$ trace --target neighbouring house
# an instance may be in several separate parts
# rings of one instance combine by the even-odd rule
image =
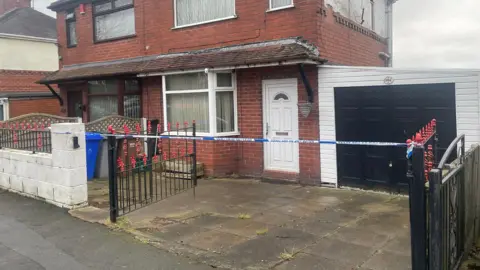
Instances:
[[[57,13],[57,28],[61,68],[56,72],[41,79],[39,83],[48,86],[59,85],[65,116],[82,117],[85,123],[113,114],[158,120],[165,130],[168,122],[172,123],[196,120],[199,135],[223,137],[293,139],[319,139],[321,123],[319,113],[319,66],[327,62],[336,65],[373,66],[389,66],[391,62],[391,13],[394,0],[323,1],[319,0],[147,0],[58,0],[48,7]],[[300,180],[305,183],[319,183],[321,174],[320,163],[320,144],[271,144],[203,141],[198,143],[198,159],[204,163],[206,175],[219,176],[231,174]]]
[[[35,82],[58,69],[58,48],[56,42],[56,26],[55,19],[31,8],[30,1],[22,0],[0,0],[0,121],[30,113],[45,113],[58,115],[60,111],[60,106],[52,91],[44,86],[36,84]]]

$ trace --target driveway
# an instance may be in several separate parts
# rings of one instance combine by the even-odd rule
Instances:
[[[228,179],[202,180],[197,188],[195,199],[192,191],[184,193],[133,212],[120,219],[121,227],[153,245],[216,267],[230,269],[276,269],[280,270],[293,269],[358,269],[369,270],[390,269],[411,269],[408,198],[404,197],[369,192],[315,187],[302,187],[295,185],[269,184],[254,180]]]

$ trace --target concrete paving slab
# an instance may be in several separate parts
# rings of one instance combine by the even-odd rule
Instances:
[[[361,266],[368,269],[377,270],[402,270],[411,269],[411,260],[409,256],[405,256],[393,253],[386,251],[380,250],[375,254],[366,262]]]
[[[218,225],[228,221],[234,220],[238,220],[237,219],[236,217],[232,217],[213,214],[204,214],[188,220],[186,222],[191,225],[204,228],[211,229],[218,226]]]
[[[75,209],[69,211],[69,214],[77,218],[87,221],[91,223],[99,223],[104,224],[109,218],[109,211],[106,209],[101,209],[96,207],[90,206],[89,206],[81,208]]]
[[[335,233],[342,226],[336,223],[323,220],[307,219],[298,222],[294,222],[287,225],[286,227],[305,232],[309,233],[318,237],[318,238]]]
[[[403,235],[398,235],[393,238],[393,239],[389,240],[386,244],[382,249],[386,251],[392,252],[398,254],[406,256],[411,256],[410,247],[411,249],[411,241],[410,236],[409,234],[405,234]]]
[[[330,208],[325,210],[321,212],[317,212],[314,217],[316,219],[325,221],[340,224],[338,225],[344,226],[348,224],[353,223],[360,217],[364,214],[363,212],[351,211],[349,211],[341,209],[334,208]]]
[[[273,266],[282,261],[281,256],[282,253],[297,253],[314,242],[314,235],[296,230],[284,228],[278,228],[268,232],[267,235],[258,237],[235,246],[225,255],[224,260],[228,261],[232,268],[240,269],[244,269],[248,267],[254,269],[265,269]]]
[[[219,224],[212,228],[219,231],[235,234],[249,238],[257,237],[257,232],[260,231],[269,230],[268,224],[263,223],[251,220],[252,219],[240,219],[236,218],[238,219],[233,219]]]
[[[391,236],[399,235],[403,235],[408,232],[409,228],[409,220],[401,216],[394,213],[382,213],[380,214],[372,214],[361,219],[354,225],[351,226],[356,227],[376,232],[376,233],[383,234]]]
[[[309,254],[300,254],[293,259],[294,260],[284,262],[274,268],[276,270],[303,270],[307,269],[316,270],[341,270],[352,269],[356,266],[346,264],[340,261],[324,258]]]
[[[298,217],[287,215],[281,215],[277,213],[267,212],[264,212],[253,215],[252,218],[253,220],[271,225],[276,226],[280,226],[278,227],[284,226],[299,219]]]
[[[169,225],[157,229],[151,228],[138,228],[139,231],[153,235],[154,237],[169,241],[182,242],[182,240],[187,238],[191,238],[199,234],[210,231],[207,229],[198,227],[187,224],[179,223],[175,224]]]
[[[214,230],[210,230],[196,234],[189,238],[184,240],[184,243],[194,247],[200,249],[217,253],[224,253],[225,251],[233,246],[239,245],[249,240],[247,238],[237,235]]]
[[[345,242],[331,237],[326,237],[318,241],[318,243],[306,249],[305,252],[314,255],[334,260],[341,261],[350,265],[354,265],[359,266],[365,262],[375,251],[375,249],[371,247],[367,247],[355,244],[349,242]]]
[[[337,230],[331,237],[334,239],[337,239],[344,242],[347,242],[367,247],[380,248],[385,245],[389,241],[389,237],[383,234],[379,234],[373,231],[365,230],[360,228],[342,227]]]

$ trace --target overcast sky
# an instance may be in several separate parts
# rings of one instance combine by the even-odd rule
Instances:
[[[480,68],[480,18],[479,14],[480,0],[398,0],[394,7],[394,67],[426,67],[449,68]]]
[[[394,67],[407,67],[464,68],[480,68],[480,16],[477,15],[480,9],[480,0],[398,0],[394,7]],[[55,0],[33,0],[35,8],[52,16],[56,15],[45,7]]]

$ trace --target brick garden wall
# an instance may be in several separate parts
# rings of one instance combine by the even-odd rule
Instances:
[[[10,99],[9,104],[9,108],[10,112],[9,117],[11,118],[31,113],[42,113],[56,115],[60,115],[60,107],[58,99],[54,98],[37,98],[33,99]]]

